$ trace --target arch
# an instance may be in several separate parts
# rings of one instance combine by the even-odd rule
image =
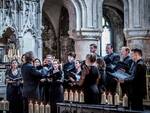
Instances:
[[[129,1],[127,0],[123,0],[124,6],[124,28],[130,27],[129,26]]]
[[[33,29],[29,28],[25,30],[24,31],[22,35],[23,36],[28,32],[29,32],[34,36],[32,37],[37,37],[35,35],[36,33]]]
[[[79,0],[81,8],[82,10],[81,9],[82,13],[82,27],[85,28],[87,27],[87,8],[86,4],[84,0],[80,0],[82,1]]]
[[[114,46],[114,50],[117,52],[119,52],[120,47],[125,45],[126,43],[125,38],[123,37],[125,37],[123,32],[124,24],[124,5],[123,1],[118,2],[120,3],[115,4],[110,0],[104,0],[103,3],[103,14],[105,18],[109,21],[112,33],[111,31],[111,42]],[[120,5],[120,8],[117,7]],[[116,42],[120,42],[121,43],[116,43]]]
[[[81,18],[82,15],[81,8],[77,0],[72,0],[72,2],[74,5],[76,12],[76,30],[79,31],[81,27],[82,23],[81,20],[82,22],[82,16]]]
[[[127,25],[123,26],[126,28],[124,29],[129,28],[132,26],[132,17],[133,13],[132,9],[133,5],[133,1],[131,0],[123,0],[124,6],[124,20],[125,20],[129,21],[127,23]],[[126,23],[125,22],[125,24],[126,24]]]
[[[63,3],[64,7],[68,10],[69,16],[69,31],[71,31],[75,29],[76,29],[76,18],[77,14],[75,13],[77,13],[73,3],[69,0],[63,0]]]

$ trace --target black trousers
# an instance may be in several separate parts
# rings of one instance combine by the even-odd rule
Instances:
[[[144,110],[143,107],[143,97],[138,96],[134,96],[130,98],[131,105],[131,109],[134,110],[138,110],[143,111]]]
[[[24,97],[23,100],[23,112],[21,113],[28,113],[28,99]]]

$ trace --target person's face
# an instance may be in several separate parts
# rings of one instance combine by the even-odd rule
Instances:
[[[25,56],[22,56],[21,62],[22,61],[24,64],[25,62]]]
[[[86,57],[85,63],[88,67],[91,63],[89,59],[87,58]]]
[[[44,59],[43,64],[44,65],[48,64],[47,63],[47,59]]]
[[[121,55],[124,59],[127,55],[128,57],[128,52],[124,49],[126,48],[122,48],[121,51]]]
[[[72,56],[68,56],[68,60],[69,62],[73,62],[74,60],[74,58]]]
[[[110,47],[112,46],[107,45],[106,48],[106,52],[107,54],[111,54],[113,52],[113,48]]]
[[[51,64],[53,62],[53,58],[52,57],[48,57],[46,61],[47,61],[47,64]]]
[[[53,63],[53,67],[55,70],[59,68],[59,66],[58,62],[54,61]]]
[[[41,65],[40,61],[39,60],[35,60],[34,65],[36,67]]]
[[[79,61],[75,61],[75,65],[76,69],[77,69],[81,67],[81,65]]]
[[[97,49],[92,46],[90,46],[90,51],[91,53],[95,53]]]
[[[13,61],[11,65],[13,69],[14,68],[17,68],[18,66],[18,65],[17,61]]]
[[[136,61],[137,57],[137,53],[131,52],[131,57],[133,61]]]

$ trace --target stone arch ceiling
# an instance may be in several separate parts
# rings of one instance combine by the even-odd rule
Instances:
[[[109,21],[113,32],[112,35],[112,43],[116,46],[113,48],[117,51],[119,51],[119,48],[125,44],[124,33],[123,35],[124,21],[124,8],[123,1],[121,0],[104,0],[103,5],[103,14],[105,18]],[[120,42],[121,43],[116,43],[116,42]]]
[[[50,19],[52,24],[53,24],[55,31],[57,37],[59,33],[59,21],[62,5],[63,7],[63,3],[62,0],[45,0],[44,4],[43,5],[43,11],[47,14]]]
[[[117,9],[121,11],[122,12],[124,12],[124,8],[123,1],[121,0],[104,0],[103,5],[105,6],[109,6]]]

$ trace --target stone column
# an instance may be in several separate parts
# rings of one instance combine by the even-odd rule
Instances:
[[[43,52],[43,48],[42,44],[43,46],[42,42],[42,38],[41,37],[37,39],[38,43],[37,47],[38,46],[37,50],[38,48],[37,53],[37,58],[38,58],[42,61]]]
[[[82,28],[76,28],[76,30],[72,32],[68,33],[70,34],[70,38],[73,38],[75,41],[75,51],[77,55],[77,59],[81,60],[85,60],[85,56],[89,53],[90,53],[90,50],[89,45],[93,43],[98,45],[98,49],[97,53],[100,54],[100,39],[102,31],[102,1],[104,0],[78,0],[80,5],[78,6],[81,6],[81,20],[81,25],[77,25],[81,27]],[[79,10],[80,10],[80,9],[76,9]]]
[[[148,58],[150,58],[150,51],[149,53],[150,45],[150,20],[149,22],[150,14],[150,9],[149,4],[150,6],[150,1],[148,0],[131,0],[128,5],[129,9],[127,13],[129,15],[124,18],[129,22],[125,23],[125,27],[124,30],[125,36],[127,40],[127,45],[131,48],[139,48],[143,50],[143,57],[147,59]]]
[[[149,53],[150,47],[150,34],[149,30],[145,30],[139,29],[140,30],[133,29],[135,30],[127,30],[126,32],[127,46],[128,46],[132,49],[133,48],[137,48],[142,49],[143,53],[143,58],[145,59],[149,59],[150,57],[150,51]]]
[[[98,49],[97,53],[100,54],[99,48],[100,46],[100,40],[101,32],[100,30],[92,29],[87,29],[85,30],[86,29],[82,30],[82,31],[70,34],[70,38],[73,38],[75,42],[75,52],[77,56],[75,57],[79,60],[85,60],[86,55],[89,53],[90,53],[90,49],[89,45],[93,43],[96,44],[97,44],[98,48]]]

